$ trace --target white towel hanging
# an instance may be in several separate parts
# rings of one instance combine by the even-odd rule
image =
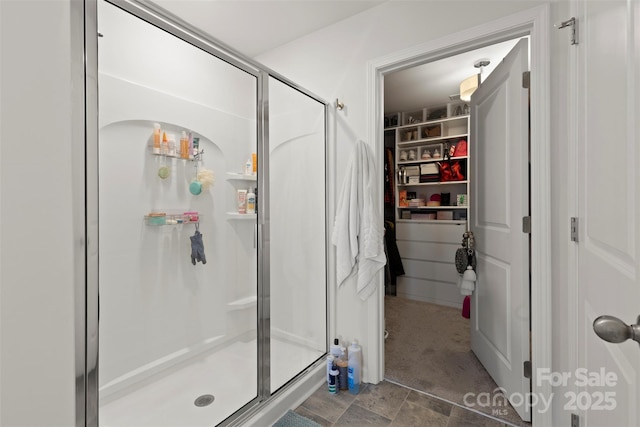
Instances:
[[[373,199],[378,181],[375,162],[368,145],[359,139],[355,145],[354,149],[348,164],[338,203],[332,239],[332,243],[336,246],[337,264],[337,282],[340,287],[350,275],[357,271],[356,289],[361,299],[366,300],[375,290],[375,275],[386,263],[383,240],[384,236],[384,229]]]

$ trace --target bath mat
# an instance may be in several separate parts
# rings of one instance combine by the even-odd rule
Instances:
[[[321,427],[321,425],[306,417],[302,416],[291,410],[290,410],[274,424],[273,423],[273,427]]]

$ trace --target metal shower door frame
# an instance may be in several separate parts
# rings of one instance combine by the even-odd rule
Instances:
[[[77,142],[79,152],[84,153],[83,163],[73,162],[74,171],[84,176],[84,188],[78,189],[76,196],[83,206],[78,208],[84,210],[84,252],[77,254],[81,271],[74,284],[75,291],[76,405],[76,426],[98,426],[99,397],[98,392],[99,308],[98,193],[98,143],[99,139],[98,106],[98,51],[97,0],[84,0],[80,2],[71,1],[71,33],[83,33],[84,37],[75,42],[72,64],[84,68],[84,74],[72,76],[78,87],[83,88],[83,105],[73,105],[80,112],[74,120],[74,127],[84,130],[84,140]],[[257,318],[259,359],[257,396],[220,424],[227,425],[260,409],[272,396],[270,389],[270,312],[268,303],[270,292],[269,245],[269,202],[268,78],[273,77],[319,102],[324,107],[325,137],[325,201],[327,201],[328,176],[327,171],[328,103],[324,100],[269,69],[245,57],[230,47],[212,39],[206,34],[193,29],[185,22],[147,1],[125,0],[104,0],[202,50],[256,77],[257,83],[257,124],[257,153],[262,160],[258,175],[258,183],[263,208],[257,219],[258,235],[258,309]],[[328,262],[328,209],[325,208],[325,266]],[[326,331],[328,336],[329,326],[328,303],[326,309]]]

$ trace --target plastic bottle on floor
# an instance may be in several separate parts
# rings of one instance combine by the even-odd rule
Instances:
[[[330,381],[330,372],[333,368],[335,358],[331,355],[328,355],[327,358],[327,371],[326,369],[327,375],[327,383],[331,382]]]
[[[351,394],[358,394],[360,390],[361,376],[362,350],[355,339],[351,344],[348,349],[348,389]]]
[[[329,393],[333,394],[337,394],[339,390],[338,381],[339,373],[334,364],[334,369],[330,370],[329,385],[328,384],[329,389]]]
[[[331,344],[330,349],[330,354],[333,355],[336,360],[340,357],[341,353],[341,347],[339,343],[339,339],[335,337],[333,344]]]
[[[344,347],[340,347],[341,352],[340,356],[335,363],[337,365],[339,372],[338,380],[339,380],[338,384],[340,390],[348,390],[348,366],[347,349]]]

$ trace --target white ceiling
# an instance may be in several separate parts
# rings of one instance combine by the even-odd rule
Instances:
[[[450,101],[449,95],[459,95],[459,85],[462,80],[480,71],[474,67],[474,62],[485,58],[490,60],[490,65],[483,67],[481,77],[483,81],[502,60],[518,41],[510,40],[479,49],[404,70],[385,75],[384,80],[384,96],[385,114],[406,111],[414,111],[426,107],[433,107],[445,104]]]
[[[247,57],[251,58],[388,1],[384,0],[151,0],[155,4]],[[421,108],[445,104],[451,95],[458,94],[460,81],[478,71],[473,65],[476,60],[488,57],[492,62],[483,72],[484,79],[502,59],[516,42],[510,41],[390,74],[385,76],[385,113],[416,110]]]
[[[153,0],[152,2],[207,33],[217,40],[231,47],[235,50],[251,58],[325,27],[385,2],[387,0]]]

